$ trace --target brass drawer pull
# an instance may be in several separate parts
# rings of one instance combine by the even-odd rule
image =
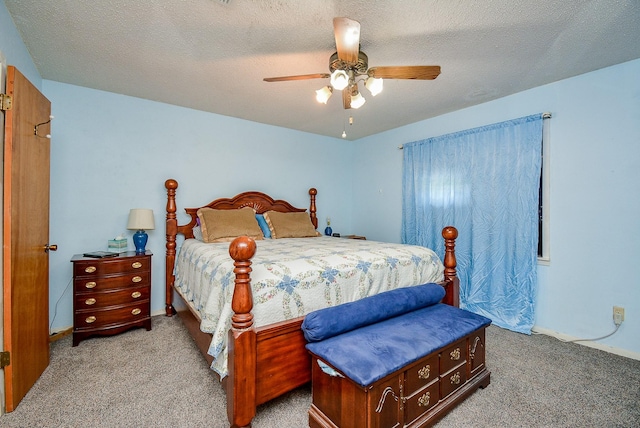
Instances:
[[[421,379],[428,379],[430,375],[430,365],[427,365],[423,367],[418,371],[418,377]]]
[[[419,398],[418,399],[418,405],[422,407],[427,407],[429,404],[430,398],[430,394],[431,393],[427,392],[424,394]]]
[[[86,288],[91,289],[95,287],[96,287],[97,283],[93,281],[89,282],[88,281],[85,285]]]
[[[141,268],[142,267],[142,263],[137,261],[135,262],[133,262],[131,266],[135,269]]]
[[[142,281],[142,277],[138,276],[134,276],[132,279],[132,282],[137,283],[141,282]]]
[[[450,352],[451,361],[452,360],[456,361],[459,360],[461,355],[460,348],[457,348]]]
[[[96,272],[97,268],[94,266],[89,266],[85,268],[85,272],[88,273],[92,273]]]
[[[85,321],[88,324],[90,324],[96,321],[96,317],[94,316],[90,316],[86,318]]]
[[[137,298],[141,297],[142,294],[140,292],[136,291],[131,294],[132,299],[133,298]]]
[[[131,313],[134,315],[138,315],[142,312],[141,309],[137,308],[136,308],[131,311]]]
[[[456,384],[456,385],[460,383],[461,379],[459,372],[456,372],[452,377],[451,375],[450,381],[452,385]]]
[[[96,299],[94,298],[89,298],[85,300],[85,304],[88,305],[94,305],[96,303]]]

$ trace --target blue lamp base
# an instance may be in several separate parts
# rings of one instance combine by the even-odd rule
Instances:
[[[140,254],[145,253],[145,249],[147,242],[148,238],[148,234],[143,230],[138,230],[133,236],[133,240],[137,254]]]

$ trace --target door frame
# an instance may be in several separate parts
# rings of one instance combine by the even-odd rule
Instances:
[[[0,93],[4,94],[6,89],[7,77],[7,60],[0,50]],[[0,351],[4,350],[4,292],[0,293]],[[0,369],[0,417],[6,413],[6,405],[4,387],[4,369]],[[0,147],[4,154],[4,112],[0,116],[0,140],[2,144]],[[0,186],[4,189],[4,184],[3,180],[4,174],[4,158],[0,166]],[[4,249],[0,255],[0,272],[4,272],[3,259],[4,261]],[[3,198],[0,197],[0,212],[4,212],[3,202]],[[1,275],[0,278],[0,290],[4,290],[4,283]],[[3,226],[3,222],[0,222],[0,236],[4,235]]]
[[[0,93],[6,93],[6,80],[7,68],[6,59],[0,50]],[[0,418],[6,411],[4,368],[0,369],[0,370]],[[3,291],[0,295],[0,351],[4,350],[4,312]],[[4,113],[0,113],[0,140],[2,149],[2,153],[4,153],[4,123],[5,117]],[[3,181],[4,159],[2,157],[2,167],[0,170],[0,188],[4,188]],[[0,271],[4,271],[3,266],[4,252],[0,249]],[[2,275],[0,275],[0,289],[4,291],[4,285]],[[4,212],[3,207],[3,198],[0,196],[0,212]],[[0,236],[3,236],[3,222],[0,222]]]

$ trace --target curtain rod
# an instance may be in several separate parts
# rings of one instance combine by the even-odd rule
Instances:
[[[552,117],[552,113],[550,112],[546,112],[542,113],[542,118],[545,119],[550,119]],[[403,149],[403,145],[402,144],[397,147],[397,148],[401,150]]]

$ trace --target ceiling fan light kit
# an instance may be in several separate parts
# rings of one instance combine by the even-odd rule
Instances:
[[[335,70],[331,75],[330,82],[334,89],[338,90],[342,90],[346,88],[350,83],[351,78],[347,74],[344,70]]]
[[[440,73],[440,66],[389,66],[368,68],[368,56],[360,50],[360,22],[343,17],[333,19],[335,41],[337,52],[332,55],[329,60],[329,68],[330,74],[324,73],[267,78],[263,79],[268,82],[273,82],[322,78],[330,78],[330,86],[326,86],[316,91],[316,98],[319,103],[326,104],[334,89],[343,91],[343,109],[360,108],[366,101],[358,89],[358,81],[364,81],[364,85],[374,97],[383,90],[383,78],[393,79],[434,80]]]
[[[366,101],[366,99],[356,90],[355,92],[351,94],[351,100],[350,104],[351,108],[357,109],[361,107]]]
[[[316,91],[316,99],[319,103],[326,104],[329,98],[331,97],[333,89],[331,86],[324,86],[324,87]]]
[[[383,79],[370,76],[365,81],[365,86],[370,92],[372,96],[375,96],[381,92],[383,88]]]

